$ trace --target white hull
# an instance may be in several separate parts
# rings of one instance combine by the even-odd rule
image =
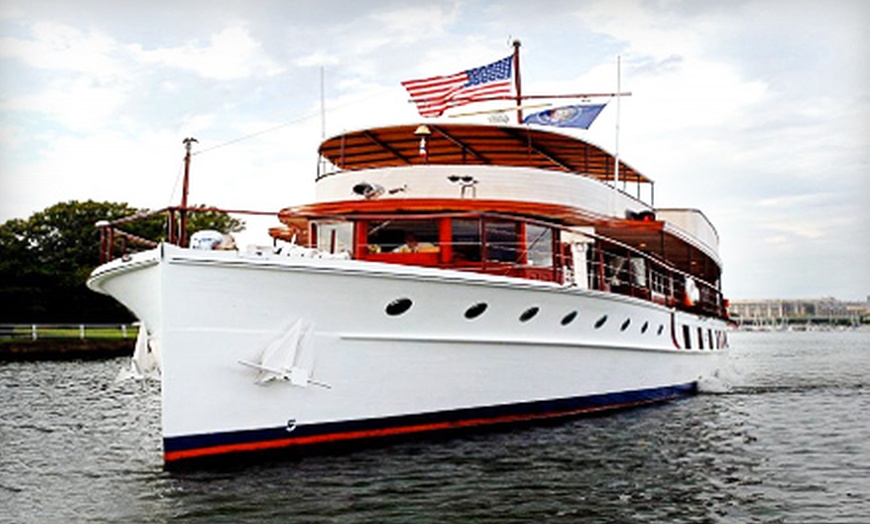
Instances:
[[[366,262],[187,250],[164,244],[157,249],[106,264],[95,271],[89,285],[116,298],[143,320],[162,355],[163,431],[166,462],[231,453],[558,416],[662,400],[690,391],[699,381],[715,372],[719,352],[709,347],[723,345],[724,322],[680,312],[638,299],[554,284],[471,273]],[[257,381],[278,374],[265,371],[264,351],[271,346],[285,353],[284,379]],[[681,349],[684,324],[692,336],[702,336],[704,349]],[[485,310],[473,320],[465,315],[474,304],[486,304]]]

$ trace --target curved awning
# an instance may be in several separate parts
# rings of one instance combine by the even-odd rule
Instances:
[[[437,165],[484,165],[537,168],[580,174],[604,181],[614,179],[614,156],[603,149],[584,140],[562,133],[531,126],[437,123],[426,123],[429,133],[426,137],[425,151],[421,150],[421,134],[417,134],[419,125],[401,125],[352,131],[327,139],[320,145],[319,153],[341,170],[353,170],[426,164]],[[619,180],[636,183],[651,183],[652,181],[627,164],[619,161]]]

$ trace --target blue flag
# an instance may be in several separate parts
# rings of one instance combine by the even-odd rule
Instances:
[[[588,129],[594,120],[604,108],[606,104],[598,104],[596,105],[578,105],[566,106],[547,110],[532,114],[524,118],[523,123],[563,127],[574,127]]]

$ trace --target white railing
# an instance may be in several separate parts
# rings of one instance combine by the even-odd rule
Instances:
[[[105,340],[136,338],[139,328],[138,324],[0,324],[0,339],[27,339],[31,340],[48,339],[69,339],[92,340],[100,339]]]

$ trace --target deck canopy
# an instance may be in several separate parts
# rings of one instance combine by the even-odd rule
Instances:
[[[368,129],[346,133],[327,139],[320,145],[319,153],[341,170],[353,170],[426,164],[440,165],[484,165],[539,168],[581,174],[604,181],[614,179],[614,156],[597,146],[583,140],[563,133],[530,126],[520,126],[450,123],[428,123],[424,125],[403,125]],[[619,177],[621,181],[636,183],[653,182],[624,162],[619,162]],[[425,137],[425,146],[420,142]]]

